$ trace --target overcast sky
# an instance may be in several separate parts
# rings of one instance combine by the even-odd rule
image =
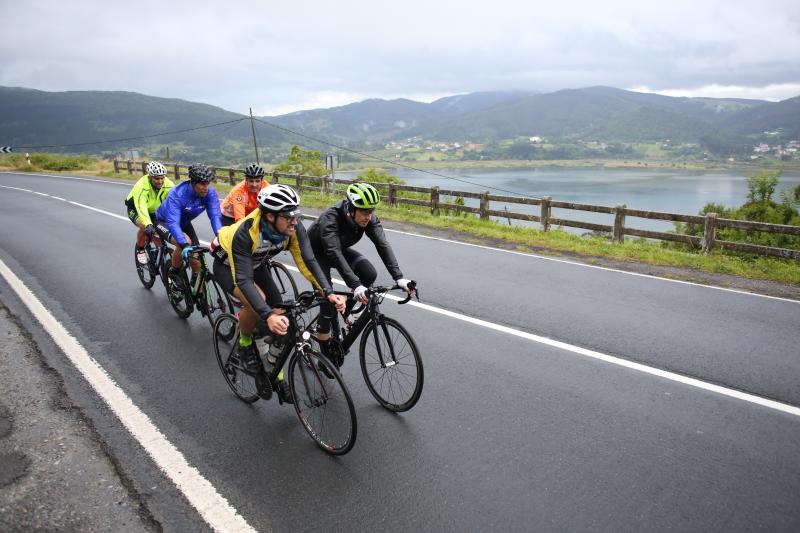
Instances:
[[[52,90],[123,90],[209,103],[235,112],[273,115],[304,109],[341,105],[369,98],[408,98],[427,102],[442,96],[479,91],[518,89],[547,91],[601,85],[672,95],[738,97],[778,100],[800,95],[800,0],[723,1],[571,0],[540,2],[533,0],[472,2],[435,0],[303,2],[236,1],[207,2],[116,2],[112,0],[0,0],[0,51],[0,85]]]

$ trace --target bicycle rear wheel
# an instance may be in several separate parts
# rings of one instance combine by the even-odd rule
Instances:
[[[326,358],[311,349],[301,353],[296,351],[289,364],[288,374],[289,384],[293,397],[295,410],[303,427],[320,448],[331,455],[343,455],[350,451],[356,442],[357,424],[355,410],[351,397],[338,371]],[[329,379],[326,374],[334,377]]]
[[[212,327],[213,327],[217,317],[224,313],[234,314],[233,306],[229,297],[222,289],[213,277],[209,277],[205,284],[205,291],[203,295],[206,315]],[[228,337],[228,341],[233,337]]]
[[[298,289],[295,280],[288,270],[283,264],[276,261],[271,261],[270,267],[272,271],[272,277],[276,287],[280,293],[282,302],[287,301],[295,301],[298,294]]]
[[[138,276],[142,284],[146,289],[150,289],[154,284],[157,273],[153,268],[153,258],[155,254],[150,243],[144,248],[148,258],[148,263],[144,265],[140,264],[136,256],[136,247],[134,253],[134,261]]]
[[[399,322],[391,318],[383,316],[376,322],[368,324],[362,334],[360,345],[360,363],[363,376],[370,392],[380,405],[391,411],[402,412],[411,409],[418,401],[422,391],[424,378],[423,365],[419,352],[412,337]]]
[[[259,399],[255,377],[243,371],[236,353],[238,334],[238,322],[235,316],[225,313],[219,315],[215,321],[213,328],[214,349],[218,364],[228,386],[238,398],[247,403],[253,403]]]

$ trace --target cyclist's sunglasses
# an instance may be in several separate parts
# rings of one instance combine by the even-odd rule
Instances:
[[[278,213],[278,216],[285,219],[290,222],[297,221],[301,218],[301,212],[298,210],[288,212]]]

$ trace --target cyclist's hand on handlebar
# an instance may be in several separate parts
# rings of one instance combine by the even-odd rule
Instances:
[[[360,303],[366,304],[368,301],[368,290],[364,285],[360,285],[354,289],[353,293],[355,298],[362,302]]]
[[[155,230],[154,226],[151,223],[144,228],[144,231],[148,237],[152,237],[153,234]]]
[[[402,278],[396,280],[396,284],[407,293],[411,295],[413,291],[414,281]]]
[[[273,313],[266,318],[266,323],[270,331],[276,334],[281,336],[286,334],[288,330],[289,322],[287,318],[281,314]]]
[[[181,255],[184,262],[188,262],[190,253],[194,250],[194,246],[187,246],[183,248],[182,247]]]
[[[335,307],[337,312],[341,314],[345,312],[346,306],[346,299],[344,296],[333,294],[329,294],[327,297],[328,301],[332,303]]]

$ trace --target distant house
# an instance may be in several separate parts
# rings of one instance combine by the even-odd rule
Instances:
[[[757,146],[753,148],[753,151],[757,153],[767,153],[771,150],[769,145],[765,143],[762,143]]]
[[[543,142],[543,138],[539,136],[532,136],[528,138],[531,143],[539,143]]]

